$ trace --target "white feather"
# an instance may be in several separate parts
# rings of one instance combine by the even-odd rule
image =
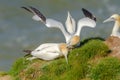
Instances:
[[[75,30],[76,25],[74,24],[76,24],[74,18],[73,19],[69,12],[68,11],[68,16],[66,22],[65,23],[67,31],[71,34],[72,34],[76,31]]]
[[[41,18],[37,15],[35,15],[31,18],[36,21],[41,21]]]
[[[96,26],[96,22],[95,21],[91,19],[86,17],[87,18],[83,18],[78,21],[77,30],[75,34],[73,35],[77,35],[80,36],[81,29],[84,27],[89,27],[94,28]]]

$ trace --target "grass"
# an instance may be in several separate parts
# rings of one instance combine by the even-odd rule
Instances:
[[[107,57],[107,56],[109,49],[103,42],[102,40],[98,39],[89,39],[81,42],[81,46],[75,49],[74,49],[69,53],[68,58],[69,63],[67,64],[64,58],[60,58],[52,61],[45,61],[37,59],[32,61],[28,61],[27,62],[26,57],[18,59],[15,63],[12,68],[9,72],[10,75],[14,76],[15,80],[51,80],[115,80],[120,79],[120,64],[119,60],[115,58],[111,58]],[[106,76],[107,74],[107,78]],[[113,73],[115,74],[112,74]]]
[[[116,58],[111,57],[107,57],[107,58],[102,59],[97,65],[92,68],[91,73],[91,78],[94,80],[120,80],[120,77],[117,76],[120,76],[120,60]]]
[[[3,76],[8,75],[8,73],[4,72],[0,72],[0,77]]]

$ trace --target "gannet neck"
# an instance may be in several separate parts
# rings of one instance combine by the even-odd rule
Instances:
[[[81,29],[86,26],[87,27],[95,28],[94,27],[96,26],[96,22],[95,21],[91,19],[86,17],[87,18],[83,18],[78,21],[77,28],[78,28],[75,34],[75,35],[80,36]]]
[[[60,52],[63,53],[68,53],[67,44],[63,43],[60,43],[59,46]]]
[[[119,26],[120,22],[119,21],[115,21],[114,28],[113,26],[112,34],[110,35],[114,35],[118,34],[120,25]]]
[[[80,36],[74,35],[76,36],[73,36],[70,40],[69,46],[73,46],[71,47],[78,46],[80,43]]]

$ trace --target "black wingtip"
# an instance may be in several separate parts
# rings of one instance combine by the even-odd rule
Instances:
[[[32,13],[32,11],[26,7],[22,6],[21,8],[22,8]]]
[[[96,18],[91,12],[84,8],[82,8],[83,14],[87,17],[88,17],[93,20],[96,21]]]
[[[33,11],[34,11],[34,13],[40,17],[45,23],[46,21],[46,17],[37,9],[31,6],[28,7]]]

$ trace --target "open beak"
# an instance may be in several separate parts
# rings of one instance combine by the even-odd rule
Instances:
[[[105,20],[104,19],[103,23],[110,22],[110,21],[114,21],[114,19],[113,18],[109,18]]]

